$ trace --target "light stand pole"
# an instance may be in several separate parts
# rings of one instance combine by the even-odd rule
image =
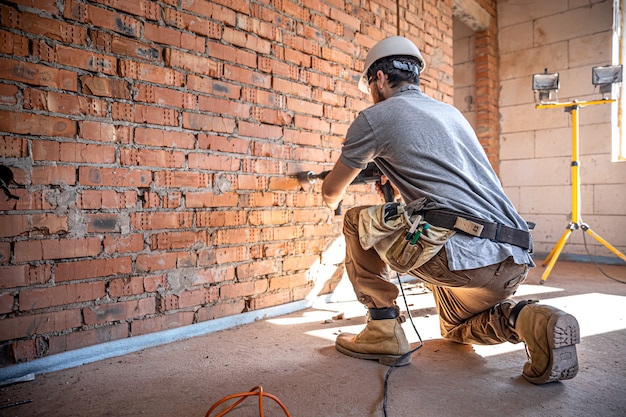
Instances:
[[[579,228],[590,235],[617,256],[626,262],[626,256],[593,231],[588,225],[582,222],[581,215],[580,180],[579,141],[579,131],[578,112],[581,107],[612,103],[616,100],[602,99],[603,100],[581,101],[577,101],[561,103],[548,103],[535,105],[537,109],[558,108],[565,108],[565,111],[571,114],[572,120],[572,150],[571,173],[571,187],[572,209],[571,219],[564,233],[544,261],[542,265],[547,267],[542,276],[540,283],[543,284],[547,279],[568,239],[573,231]]]

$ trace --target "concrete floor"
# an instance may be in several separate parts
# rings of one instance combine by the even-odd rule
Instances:
[[[383,416],[383,383],[388,368],[375,362],[355,359],[342,355],[334,349],[333,342],[339,331],[359,332],[364,322],[364,309],[347,293],[338,292],[334,298],[342,301],[321,304],[305,310],[64,370],[37,375],[33,381],[0,387],[0,406],[26,401],[0,410],[1,416],[202,416],[221,398],[259,386],[282,401],[293,417]],[[446,416],[531,416],[535,417],[584,416],[626,416],[626,364],[622,357],[626,340],[626,285],[608,279],[592,264],[558,261],[545,285],[538,285],[543,267],[534,268],[516,297],[540,299],[574,314],[580,322],[582,339],[578,349],[580,372],[575,379],[535,387],[520,376],[522,366],[526,359],[523,344],[488,347],[453,344],[440,339],[432,295],[413,285],[405,284],[411,312],[425,345],[413,354],[412,365],[396,369],[390,376],[387,409],[389,417]],[[249,398],[227,416],[260,416],[257,398]],[[600,265],[606,273],[626,281],[626,265]],[[265,398],[263,403],[266,416],[285,415],[271,399]],[[408,320],[404,328],[414,347],[418,339]],[[345,318],[332,320],[341,312]]]

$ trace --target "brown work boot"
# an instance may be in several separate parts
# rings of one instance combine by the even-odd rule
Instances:
[[[364,330],[357,335],[346,333],[340,334],[336,340],[335,346],[338,351],[349,356],[361,359],[378,360],[381,364],[389,366],[393,365],[400,366],[409,365],[411,361],[411,355],[407,355],[399,363],[395,362],[410,350],[409,344],[401,325],[404,319],[399,313],[399,308],[395,306],[390,308],[380,309],[369,309],[369,315],[367,324]]]
[[[575,344],[580,343],[580,335],[578,322],[573,316],[551,306],[532,304],[521,302],[512,311],[514,329],[525,343],[529,360],[524,366],[523,371],[524,378],[533,384],[542,384],[554,381],[571,379],[576,375],[579,369]]]

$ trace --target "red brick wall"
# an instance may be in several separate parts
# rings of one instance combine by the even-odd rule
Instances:
[[[16,183],[11,190],[20,200],[0,200],[0,355],[2,365],[303,299],[321,279],[323,292],[331,291],[344,271],[339,263],[328,276],[314,276],[308,269],[323,260],[322,253],[341,233],[340,217],[333,217],[322,207],[318,183],[311,192],[301,189],[294,175],[299,171],[329,169],[337,158],[345,131],[358,112],[370,104],[355,86],[367,51],[378,39],[398,33],[395,1],[241,0],[188,1],[170,0],[18,0],[0,4],[0,162],[14,170]],[[400,33],[412,37],[427,57],[439,56],[439,65],[428,67],[424,89],[432,96],[452,103],[452,9],[450,0],[400,1]],[[343,205],[380,202],[372,186],[353,186]]]
[[[499,173],[499,155],[500,149],[499,145],[500,135],[499,110],[499,59],[496,0],[481,0],[479,5],[491,15],[490,26],[486,29],[476,33],[475,41],[476,95],[476,133],[487,154],[490,161],[495,170]]]

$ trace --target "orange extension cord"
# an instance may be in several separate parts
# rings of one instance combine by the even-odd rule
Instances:
[[[243,397],[214,417],[221,417],[231,411],[247,398],[251,396],[259,396],[259,417],[264,417],[263,404],[262,406],[263,395],[275,401],[282,409],[287,417],[292,417],[282,402],[278,398],[271,394],[263,392],[263,388],[260,386],[255,386],[248,392],[244,392],[227,396],[213,404],[204,417],[210,417],[211,414],[220,404],[238,397]]]

